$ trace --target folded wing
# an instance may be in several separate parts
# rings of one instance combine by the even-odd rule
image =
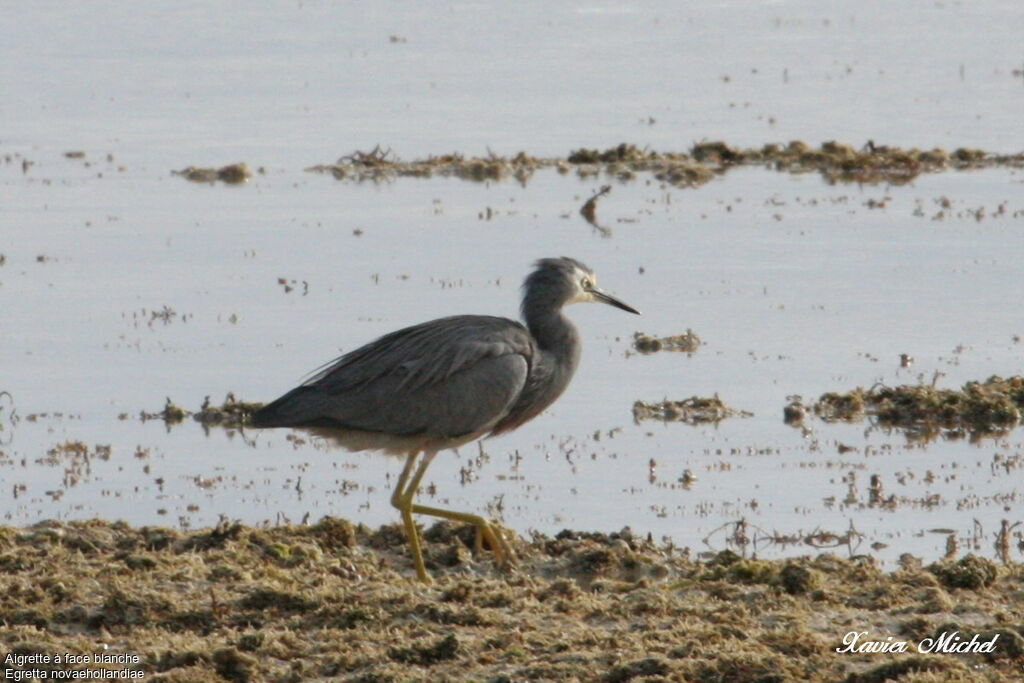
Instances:
[[[300,386],[255,413],[254,425],[264,427],[284,426],[353,429],[404,436],[421,435],[450,438],[487,430],[505,416],[525,386],[535,350],[531,337],[523,326],[511,320],[487,316],[452,316],[396,331],[337,359]]]

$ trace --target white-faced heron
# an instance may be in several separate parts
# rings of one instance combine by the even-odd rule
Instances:
[[[578,261],[565,257],[539,260],[524,283],[521,313],[526,325],[499,316],[463,315],[441,318],[393,332],[338,358],[298,387],[254,413],[252,423],[256,427],[307,428],[351,450],[376,450],[408,456],[390,502],[400,511],[418,577],[429,582],[412,516],[413,512],[465,522],[476,527],[476,550],[485,539],[501,566],[511,561],[511,550],[503,537],[481,516],[414,504],[413,499],[427,468],[438,451],[459,446],[482,437],[512,430],[538,415],[565,391],[578,364],[581,346],[576,328],[561,312],[565,305],[581,302],[603,302],[638,315],[638,311],[598,288],[593,270]]]

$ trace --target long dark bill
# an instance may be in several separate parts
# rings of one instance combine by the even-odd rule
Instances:
[[[611,295],[599,289],[595,288],[590,290],[591,292],[598,301],[608,304],[623,310],[640,316],[641,312],[635,309],[624,302]]]

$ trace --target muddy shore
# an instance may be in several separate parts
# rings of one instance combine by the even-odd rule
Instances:
[[[53,679],[56,671],[104,669],[153,681],[445,680],[700,681],[856,681],[1019,680],[1024,651],[1024,565],[1002,565],[971,555],[926,566],[909,555],[894,572],[881,571],[871,558],[821,554],[783,561],[750,560],[725,550],[706,562],[625,531],[608,535],[572,532],[514,540],[519,565],[507,573],[494,568],[487,553],[473,557],[471,531],[440,524],[424,530],[431,585],[416,583],[399,526],[368,529],[333,517],[311,525],[255,528],[229,522],[192,532],[98,521],[38,524],[27,528],[0,527],[0,639],[6,677],[30,670]],[[907,652],[841,652],[862,632],[850,650],[871,642],[906,643]],[[918,652],[968,643],[976,635],[972,652]],[[76,655],[74,664],[52,662],[55,655]],[[995,639],[991,652],[977,650]]]

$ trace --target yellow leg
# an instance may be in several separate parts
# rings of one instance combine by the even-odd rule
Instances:
[[[407,483],[414,464],[420,454],[415,452],[409,454],[405,465],[397,483],[391,499],[391,504],[400,511],[405,532],[412,556],[417,575],[420,581],[430,584],[431,580],[426,572],[423,560],[418,534],[412,518],[412,498],[427,466],[433,458],[433,454],[427,454],[424,460],[420,465],[412,482]]]
[[[412,467],[419,453],[413,452],[408,455],[406,463],[393,492],[391,499],[391,504],[395,507],[400,509],[400,503],[408,477],[412,469]]]
[[[436,453],[428,453],[418,468],[407,488],[408,501],[412,512],[419,514],[424,514],[459,521],[470,524],[476,528],[475,550],[479,552],[482,548],[481,539],[486,539],[500,566],[507,566],[513,555],[510,547],[501,535],[493,530],[490,524],[482,517],[468,513],[462,513],[426,506],[411,504],[413,497],[418,489],[426,470]]]
[[[412,513],[423,514],[458,521],[472,525],[476,530],[475,550],[482,550],[482,540],[486,540],[500,566],[506,566],[514,560],[514,552],[499,532],[493,528],[491,524],[481,516],[414,504],[412,502],[427,469],[437,452],[427,452],[409,479],[419,454],[413,453],[409,455],[391,498],[392,505],[400,511],[418,577],[422,582],[429,583],[430,579],[425,570],[418,534],[412,519]]]

